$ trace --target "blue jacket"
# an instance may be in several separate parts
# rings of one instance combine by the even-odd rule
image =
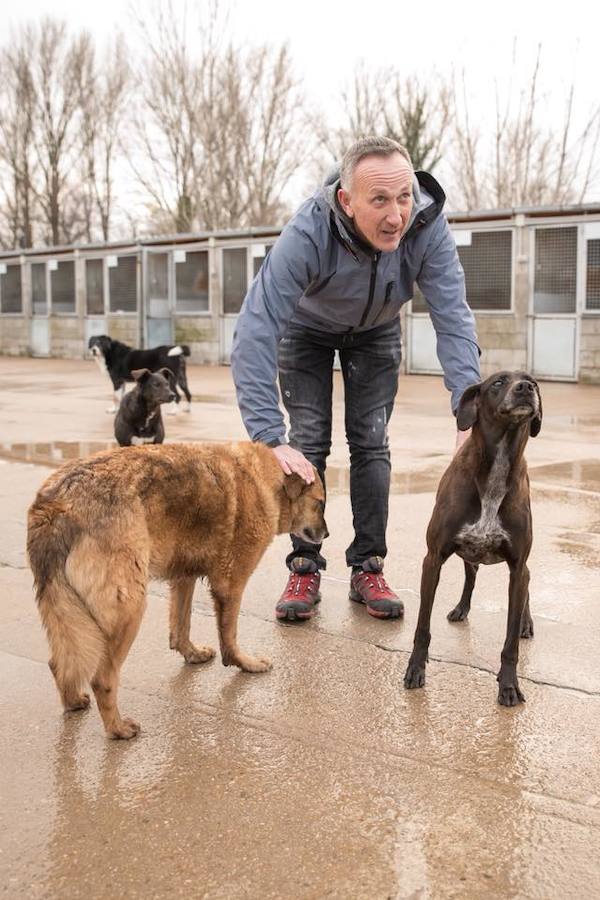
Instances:
[[[336,200],[340,176],[336,171],[314,195],[304,203],[283,230],[250,287],[238,317],[231,354],[232,371],[242,418],[252,440],[274,443],[285,441],[285,426],[277,386],[277,347],[290,322],[329,332],[363,331],[397,318],[401,306],[412,298],[415,280],[424,295],[437,336],[437,351],[454,412],[465,388],[480,380],[478,347],[473,314],[466,303],[463,271],[453,238],[442,210],[446,195],[429,173],[417,172],[413,181],[413,208],[409,226],[396,252],[381,253],[361,242]]]

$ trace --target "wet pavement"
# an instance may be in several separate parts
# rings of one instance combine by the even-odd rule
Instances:
[[[218,659],[194,669],[168,649],[166,587],[153,582],[143,626],[122,671],[121,710],[142,722],[142,735],[130,743],[106,742],[96,710],[64,717],[47,665],[47,646],[36,612],[24,550],[26,511],[41,481],[60,462],[107,447],[112,441],[108,383],[92,362],[0,358],[1,431],[0,436],[0,658],[1,772],[0,893],[9,898],[324,898],[575,898],[600,896],[600,666],[597,659],[600,621],[600,387],[542,384],[545,419],[540,436],[528,444],[534,519],[534,545],[530,562],[535,640],[521,643],[520,676],[527,703],[513,710],[497,706],[495,677],[506,624],[508,575],[505,565],[480,568],[469,622],[449,624],[444,617],[462,592],[463,564],[455,557],[444,566],[434,609],[427,687],[406,693],[401,686],[415,627],[424,536],[439,476],[448,463],[455,434],[440,378],[404,378],[390,429],[393,469],[386,575],[407,605],[404,622],[377,622],[348,600],[344,550],[352,535],[340,384],[336,382],[334,444],[329,482],[327,568],[318,616],[300,627],[275,624],[272,609],[285,580],[286,538],[276,539],[249,583],[240,619],[241,646],[271,656],[273,671],[253,676],[222,667]],[[192,414],[164,417],[168,440],[242,439],[228,368],[190,367],[189,379],[195,398]],[[196,587],[191,633],[201,642],[216,643],[215,623],[205,585]]]

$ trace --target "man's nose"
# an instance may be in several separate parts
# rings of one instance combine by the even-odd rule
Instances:
[[[397,204],[393,204],[388,210],[387,215],[388,222],[393,225],[396,226],[401,224],[403,220],[403,211],[401,206]]]

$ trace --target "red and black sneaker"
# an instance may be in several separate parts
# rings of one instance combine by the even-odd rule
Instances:
[[[314,612],[316,604],[320,602],[321,596],[319,592],[320,582],[320,573],[314,561],[303,557],[295,557],[290,564],[290,573],[286,587],[276,606],[276,619],[291,621],[310,619]]]
[[[376,556],[368,559],[362,563],[362,569],[354,569],[351,578],[351,584],[349,596],[350,600],[366,605],[368,613],[375,617],[384,619],[399,618],[404,615],[404,607],[402,602],[395,593],[391,590],[383,576],[383,561],[381,557]]]

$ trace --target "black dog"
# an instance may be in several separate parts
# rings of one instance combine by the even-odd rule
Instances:
[[[469,613],[471,597],[479,564],[491,564],[506,561],[510,571],[507,635],[501,655],[498,701],[502,705],[513,706],[524,700],[517,677],[519,638],[533,637],[533,624],[529,607],[529,571],[527,565],[532,539],[529,481],[524,453],[529,436],[536,437],[541,429],[542,405],[537,382],[526,373],[502,371],[464,390],[457,412],[457,425],[460,430],[472,429],[472,434],[454,458],[440,481],[435,505],[427,531],[427,555],[423,563],[420,608],[413,649],[404,680],[405,688],[418,688],[424,686],[430,636],[430,617],[442,565],[454,552],[464,559],[465,583],[461,599],[447,617],[450,621],[463,621]]]
[[[114,405],[108,412],[115,412],[125,392],[125,382],[133,382],[132,371],[146,368],[154,373],[166,367],[173,373],[175,402],[180,403],[180,396],[177,390],[177,385],[181,388],[187,401],[187,413],[191,408],[191,394],[187,383],[185,357],[191,355],[188,345],[164,345],[146,350],[134,349],[106,335],[100,335],[89,338],[88,347],[99,365],[107,371],[113,385],[114,393]],[[116,393],[121,388],[121,397]]]
[[[163,443],[165,434],[160,405],[174,401],[175,395],[171,385],[174,377],[170,369],[164,368],[153,374],[148,369],[134,370],[131,374],[137,383],[134,389],[125,395],[119,407],[114,424],[115,437],[120,446],[128,446],[149,443]]]

